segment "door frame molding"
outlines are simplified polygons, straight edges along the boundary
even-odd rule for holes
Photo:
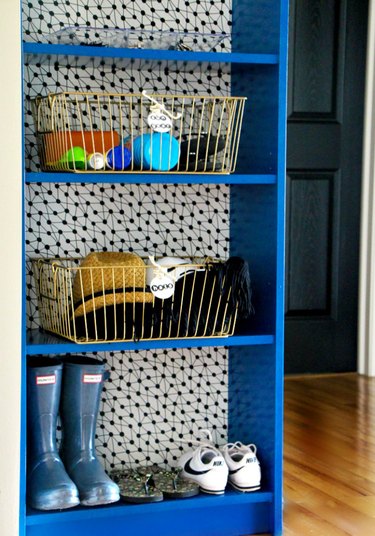
[[[4,81],[0,88],[0,160],[2,164],[2,171],[0,175],[0,246],[5,256],[1,266],[0,289],[1,301],[0,314],[0,327],[1,351],[4,370],[0,377],[1,402],[0,407],[0,424],[6,435],[1,443],[0,472],[0,533],[14,536],[19,534],[19,520],[24,508],[20,506],[20,481],[24,481],[24,475],[20,473],[20,445],[23,435],[23,430],[20,425],[20,417],[23,406],[21,399],[21,367],[25,362],[21,359],[22,329],[22,303],[25,299],[22,295],[23,277],[22,239],[23,233],[22,215],[23,211],[22,201],[23,166],[22,115],[23,101],[22,97],[21,28],[20,22],[21,10],[20,2],[12,0],[2,0],[1,5],[6,15],[0,19],[0,47],[3,52],[0,56],[0,72],[4,74]]]
[[[359,285],[358,348],[358,362],[357,367],[358,373],[370,376],[375,376],[375,216],[374,212],[375,202],[375,77],[375,0],[370,0],[369,5],[366,71],[365,100],[362,178],[361,209],[360,250]]]

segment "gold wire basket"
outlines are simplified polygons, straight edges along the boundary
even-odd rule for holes
[[[162,95],[148,95],[145,91],[141,94],[127,94],[64,92],[36,98],[33,102],[33,112],[38,144],[38,149],[42,171],[103,172],[214,173],[228,174],[235,170],[246,97]]]
[[[206,259],[179,259],[177,264],[155,264],[132,253],[91,253],[84,259],[36,259],[32,261],[37,290],[40,321],[43,329],[79,343],[109,341],[122,341],[168,339],[194,337],[227,337],[234,333],[238,306],[237,299],[232,290],[230,276],[225,262]]]

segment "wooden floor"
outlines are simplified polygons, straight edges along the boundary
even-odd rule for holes
[[[375,536],[375,379],[369,379],[353,374],[317,377],[289,378],[285,383],[284,499],[284,536]]]

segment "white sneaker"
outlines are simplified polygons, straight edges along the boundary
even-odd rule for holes
[[[187,479],[194,481],[199,485],[201,491],[206,493],[219,495],[224,493],[228,478],[228,468],[220,451],[214,447],[207,444],[203,444],[196,449],[182,455],[177,465],[182,468],[182,476]]]
[[[225,462],[229,469],[228,482],[237,490],[244,492],[250,492],[260,489],[261,473],[260,465],[256,455],[256,446],[252,444],[244,445],[240,442],[230,443],[221,448]]]

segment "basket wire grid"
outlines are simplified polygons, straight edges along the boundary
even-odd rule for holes
[[[224,263],[214,260],[189,260],[190,264],[184,264],[184,271],[176,281],[175,291],[170,299],[157,299],[147,284],[147,270],[153,270],[152,266],[124,266],[88,267],[80,266],[81,259],[32,259],[38,297],[38,304],[42,328],[48,331],[78,343],[168,339],[226,337],[234,333],[237,318],[238,306],[230,286],[226,282],[226,275],[220,277],[215,269]],[[168,271],[181,267],[174,265],[166,265]]]
[[[244,108],[246,97],[238,97],[165,95],[127,94],[64,92],[34,99],[33,111],[42,170],[59,171],[87,172],[100,171],[118,172],[219,173],[227,174],[234,171],[236,166]]]

